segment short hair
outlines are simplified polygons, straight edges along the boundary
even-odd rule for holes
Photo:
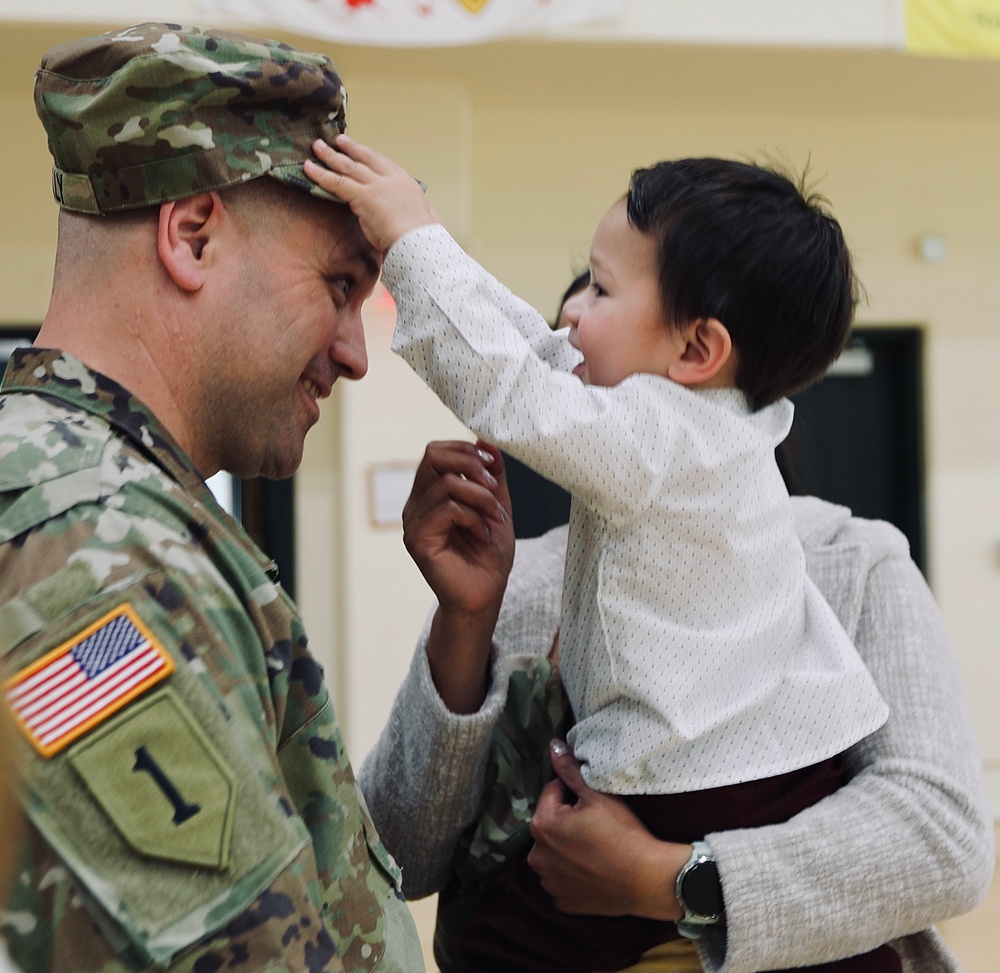
[[[153,234],[159,217],[159,205],[95,216],[60,207],[55,267],[55,283],[60,284],[70,276],[80,273],[91,274],[98,267],[108,267],[108,253],[117,248],[131,248],[137,244],[127,231],[147,226]],[[320,207],[330,206],[348,212],[346,204],[324,201],[317,204],[314,198],[274,179],[257,178],[218,191],[225,205],[238,214],[252,235],[272,238],[294,218],[307,216]]]
[[[661,163],[634,171],[626,198],[629,224],[656,239],[660,300],[668,324],[679,328],[700,318],[716,318],[728,328],[737,357],[736,385],[746,393],[751,409],[759,409],[816,381],[842,351],[850,331],[859,294],[850,254],[839,223],[826,211],[823,197],[804,193],[785,175],[764,167],[716,158],[691,158]]]
[[[237,186],[227,188],[220,193],[225,205],[239,213],[251,231],[273,233],[276,227],[284,227],[292,218],[316,210],[316,204],[304,193],[271,179],[253,179]]]

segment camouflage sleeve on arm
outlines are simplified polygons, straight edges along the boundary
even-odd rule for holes
[[[543,787],[553,778],[548,746],[553,738],[564,738],[575,721],[556,665],[547,659],[531,656],[512,657],[505,708],[492,732],[484,776],[485,800],[481,815],[467,827],[455,845],[448,882],[439,894],[433,952],[442,972],[462,969],[463,963],[458,943],[465,926],[480,907],[486,890],[508,864],[527,855],[531,847],[530,822]]]
[[[322,679],[310,656],[295,608],[235,539],[166,483],[164,496],[153,502],[150,484],[102,505],[79,503],[0,547],[0,603],[5,623],[1,645],[10,690],[35,691],[30,681],[51,678],[49,667],[72,663],[105,679],[105,656],[125,651],[121,629],[147,636],[164,674],[99,704],[81,733],[60,736],[61,712],[46,714],[48,740],[30,738],[34,712],[22,712],[20,740],[26,767],[30,836],[3,924],[13,957],[27,973],[44,970],[72,973],[149,968],[213,971],[229,965],[251,970],[420,969],[419,943],[397,891],[398,873],[367,820]]]

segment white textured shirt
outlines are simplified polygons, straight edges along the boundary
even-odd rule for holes
[[[634,375],[612,388],[587,386],[566,371],[579,356],[540,316],[469,258],[441,227],[431,225],[404,236],[388,253],[382,275],[399,308],[393,346],[467,426],[573,493],[564,583],[560,666],[577,721],[569,739],[592,787],[611,793],[676,793],[774,776],[820,761],[859,741],[884,723],[889,711],[846,633],[807,575],[788,499],[772,453],[791,425],[792,405],[785,400],[753,413],[738,389],[690,390],[655,374]]]

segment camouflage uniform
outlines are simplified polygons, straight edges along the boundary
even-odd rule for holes
[[[46,970],[88,973],[160,968],[209,973],[224,967],[269,971],[422,970],[416,931],[399,891],[400,873],[375,832],[346,755],[320,668],[310,655],[301,619],[275,579],[274,567],[216,502],[186,455],[147,409],[123,388],[59,351],[31,350],[16,352],[0,393],[0,653],[9,697],[38,666],[89,631],[104,633],[108,616],[126,609],[165,656],[154,684],[46,756],[30,745],[23,712],[18,739],[25,763],[30,834],[2,926],[13,958],[27,973]]]
[[[459,940],[468,921],[481,906],[486,890],[510,862],[526,856],[531,848],[530,822],[542,789],[552,777],[548,743],[555,738],[564,738],[573,724],[573,715],[556,665],[549,660],[520,654],[509,659],[510,672],[505,707],[492,732],[485,770],[485,800],[480,816],[463,832],[454,851],[448,884],[440,891],[434,937],[434,955],[441,971],[457,971],[463,967]]]

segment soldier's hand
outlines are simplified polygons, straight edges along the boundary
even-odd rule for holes
[[[371,244],[384,255],[403,234],[419,227],[440,222],[428,202],[419,183],[394,161],[343,135],[339,135],[332,146],[319,139],[313,145],[313,151],[326,168],[308,159],[304,164],[304,173],[317,184],[349,205],[359,220],[364,234]]]

